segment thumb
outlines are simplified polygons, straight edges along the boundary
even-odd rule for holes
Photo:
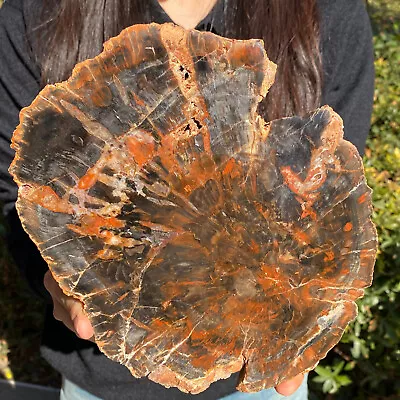
[[[60,287],[48,270],[44,277],[44,284],[53,299],[54,309],[53,313],[56,319],[63,322],[68,328],[76,333],[78,337],[87,340],[91,339],[94,334],[93,328],[83,309],[83,305],[79,300],[65,294],[63,292]]]
[[[275,389],[278,393],[284,396],[288,396],[292,394],[300,387],[302,383],[304,378],[304,374],[301,374],[289,380],[283,382],[276,386]]]
[[[82,303],[78,300],[69,297],[66,301],[68,304],[66,308],[69,309],[70,314],[73,326],[76,334],[82,339],[88,340],[92,338],[94,334],[93,328],[89,320],[83,310]]]

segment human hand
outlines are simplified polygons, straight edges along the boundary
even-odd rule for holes
[[[50,294],[52,298],[54,307],[53,314],[56,319],[62,322],[81,339],[92,340],[94,333],[93,327],[84,312],[82,303],[78,300],[63,293],[60,287],[53,277],[50,271],[47,271],[44,277],[44,286]]]
[[[89,320],[83,311],[83,306],[80,301],[72,297],[65,295],[49,271],[47,271],[44,277],[44,285],[50,294],[52,298],[54,306],[53,314],[56,319],[62,322],[81,339],[91,340],[94,334],[93,328]],[[275,387],[276,391],[281,395],[288,396],[294,393],[299,388],[305,375],[301,374],[291,379],[283,382]]]
[[[300,387],[302,383],[304,378],[304,374],[300,374],[295,377],[289,380],[283,382],[276,386],[275,389],[278,393],[284,396],[288,396],[292,394]]]

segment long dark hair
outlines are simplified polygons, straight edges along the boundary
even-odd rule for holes
[[[225,1],[228,8],[225,32],[218,32],[224,36],[238,39],[263,38],[269,58],[278,64],[278,71],[275,82],[267,97],[261,105],[261,110],[266,118],[271,119],[297,114],[302,114],[319,106],[322,84],[321,59],[319,45],[319,16],[315,0],[218,0]],[[101,52],[103,42],[111,37],[116,36],[125,27],[138,23],[151,23],[147,8],[148,0],[43,0],[43,7],[40,16],[30,30],[35,38],[31,41],[34,54],[41,68],[43,84],[65,80],[70,74],[74,65],[79,61],[94,57]]]

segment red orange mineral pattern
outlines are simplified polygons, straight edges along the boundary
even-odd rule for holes
[[[17,154],[10,170],[19,184],[18,210],[26,230],[34,240],[64,292],[81,300],[93,325],[98,346],[108,357],[127,366],[135,377],[147,376],[156,382],[195,394],[205,390],[211,383],[240,370],[239,391],[259,391],[312,368],[338,342],[348,322],[356,316],[355,301],[371,283],[377,240],[371,219],[371,195],[365,181],[361,160],[354,146],[343,139],[342,120],[327,105],[304,117],[287,118],[266,123],[257,113],[257,106],[273,82],[276,67],[267,57],[261,40],[236,41],[173,26],[152,24],[131,27],[106,43],[100,56],[77,65],[69,81],[46,87],[28,108],[24,109],[12,142]]]

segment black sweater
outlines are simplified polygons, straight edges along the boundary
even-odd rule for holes
[[[26,20],[34,14],[40,0],[6,0],[0,11],[0,199],[4,204],[4,211],[10,223],[9,246],[19,266],[36,291],[43,293],[42,277],[47,267],[35,247],[21,228],[14,206],[17,193],[17,188],[7,170],[14,154],[9,146],[12,133],[18,123],[18,115],[21,108],[30,104],[40,90],[40,70],[29,55],[26,38]],[[324,89],[321,104],[330,104],[344,119],[345,137],[356,145],[360,153],[364,151],[365,142],[369,129],[373,95],[373,57],[371,31],[368,17],[362,0],[319,0]],[[167,389],[146,379],[134,379],[126,368],[109,360],[90,342],[80,340],[60,323],[54,320],[49,305],[43,339],[42,354],[55,368],[72,381],[94,394],[107,400],[144,399],[185,399],[193,396],[184,394],[176,389]],[[206,391],[194,397],[197,399],[216,399],[233,392],[237,378],[237,373],[229,379],[215,383]],[[214,26],[216,33],[223,15],[221,6],[217,6],[200,24],[197,28]],[[154,0],[152,14],[153,21],[161,23],[171,21]]]

